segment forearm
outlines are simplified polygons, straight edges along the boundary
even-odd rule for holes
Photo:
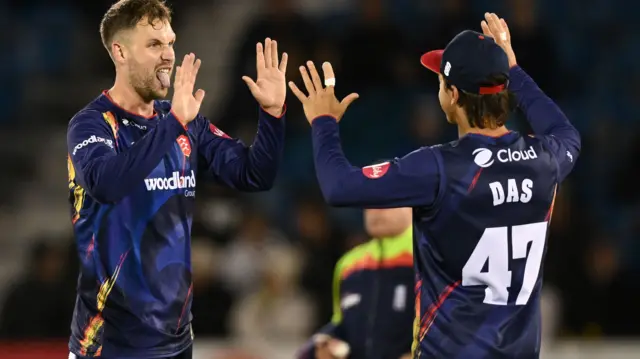
[[[440,176],[440,169],[433,151],[429,148],[421,148],[402,158],[394,160],[360,168],[351,165],[345,156],[342,149],[336,120],[328,116],[323,116],[314,120],[312,124],[314,160],[318,181],[325,199],[332,206],[348,206],[372,208],[389,208],[423,206],[431,205],[435,200],[439,186]]]
[[[81,166],[84,185],[89,194],[101,202],[116,202],[123,198],[134,186],[139,184],[158,164],[175,143],[178,136],[185,131],[183,126],[170,114],[153,129],[126,151],[116,154],[109,154],[87,159]]]
[[[327,116],[316,118],[312,125],[312,135],[314,158],[316,173],[320,188],[327,202],[334,205],[347,205],[356,204],[357,200],[351,197],[349,189],[358,184],[353,184],[347,179],[350,173],[358,172],[358,169],[351,165],[344,155],[341,144],[339,135],[338,124],[334,118]]]
[[[238,177],[238,181],[242,189],[250,191],[254,190],[257,191],[270,189],[275,181],[277,171],[282,160],[284,149],[285,125],[284,113],[279,117],[275,118],[261,109],[258,124],[258,131],[253,143],[248,149],[245,163],[239,170]]]
[[[517,97],[518,105],[524,112],[533,130],[536,135],[552,135],[558,138],[566,141],[577,147],[580,147],[580,137],[578,132],[558,106],[541,90],[530,76],[518,65],[510,69],[510,81],[509,88]]]

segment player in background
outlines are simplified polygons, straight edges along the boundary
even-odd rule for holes
[[[168,95],[175,59],[174,44],[177,38],[171,27],[171,12],[162,0],[121,0],[111,6],[102,19],[100,30],[102,40],[116,68],[115,84],[106,90],[71,119],[67,131],[69,183],[72,221],[81,265],[76,304],[71,326],[70,358],[98,357],[108,359],[191,358],[193,334],[191,330],[191,303],[193,295],[190,239],[197,179],[206,178],[241,191],[265,191],[272,186],[283,152],[286,53],[279,62],[277,43],[268,39],[256,48],[257,81],[243,77],[260,106],[257,137],[251,147],[231,138],[198,113],[204,94],[204,90],[193,91],[201,61],[188,53],[176,69],[172,102],[160,100]]]
[[[442,50],[428,52],[421,57],[422,64],[437,73],[440,81],[439,100],[448,121],[458,126],[459,140],[440,145],[421,148],[399,159],[362,168],[353,167],[345,157],[340,144],[338,123],[349,104],[358,97],[353,93],[340,102],[334,96],[335,77],[330,64],[323,63],[325,88],[312,62],[300,69],[308,96],[290,82],[290,88],[303,104],[307,119],[312,125],[314,156],[317,177],[325,199],[334,206],[380,207],[413,207],[415,268],[417,277],[416,294],[416,318],[414,328],[414,358],[455,358],[530,359],[539,357],[541,336],[540,295],[542,283],[541,268],[546,248],[546,240],[557,188],[572,170],[580,150],[580,136],[559,108],[517,64],[506,22],[492,13],[487,13],[482,24],[483,33],[463,30]],[[529,136],[510,131],[505,127],[514,93],[535,134]]]
[[[333,293],[333,316],[330,323],[323,327],[301,350],[297,356],[301,359],[403,359],[409,359],[412,339],[411,333],[414,311],[414,297],[412,291],[415,279],[413,268],[412,243],[412,221],[410,208],[393,208],[391,209],[368,209],[364,210],[365,229],[373,239],[352,249],[342,256],[335,267]]]

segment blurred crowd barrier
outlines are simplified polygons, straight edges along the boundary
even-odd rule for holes
[[[296,351],[302,343],[292,342],[271,342],[265,344],[209,340],[195,340],[193,359],[293,359]],[[605,340],[592,341],[569,340],[556,342],[552,348],[545,349],[541,359],[636,359],[640,356],[640,343],[623,341]],[[66,342],[21,342],[0,344],[0,359],[31,359],[54,358],[66,358],[68,354]]]

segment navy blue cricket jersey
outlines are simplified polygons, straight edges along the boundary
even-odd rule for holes
[[[415,358],[480,359],[531,359],[539,357],[541,335],[540,294],[542,282],[542,269],[549,223],[558,186],[571,171],[580,152],[580,136],[562,112],[520,67],[510,69],[509,89],[514,92],[534,131],[534,136],[524,136],[514,131],[497,138],[471,134],[447,144],[421,148],[400,159],[362,168],[352,167],[342,152],[336,120],[330,117],[320,117],[313,122],[313,137],[317,177],[326,200],[331,204],[339,206],[382,207],[401,207],[410,206],[414,208],[414,265],[416,273],[416,311],[413,352]]]
[[[196,189],[196,178],[208,178],[242,191],[267,190],[272,186],[283,151],[284,119],[276,119],[261,110],[256,140],[250,148],[232,139],[200,115],[185,128],[170,111],[170,101],[155,101],[155,114],[147,119],[117,107],[105,92],[70,120],[67,132],[69,184],[72,221],[81,265],[77,299],[71,327],[70,351],[79,356],[117,358],[158,358],[176,355],[191,345],[193,335],[190,328],[192,294],[190,237]]]

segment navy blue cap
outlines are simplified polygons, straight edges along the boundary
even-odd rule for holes
[[[493,94],[503,91],[507,84],[489,87],[481,86],[491,76],[501,74],[509,79],[509,65],[507,56],[503,49],[499,47],[491,37],[487,37],[481,33],[469,30],[465,30],[455,36],[443,50],[436,50],[425,53],[421,58],[422,65],[435,72],[443,75],[449,84],[454,85],[459,89],[469,93],[478,94]]]

